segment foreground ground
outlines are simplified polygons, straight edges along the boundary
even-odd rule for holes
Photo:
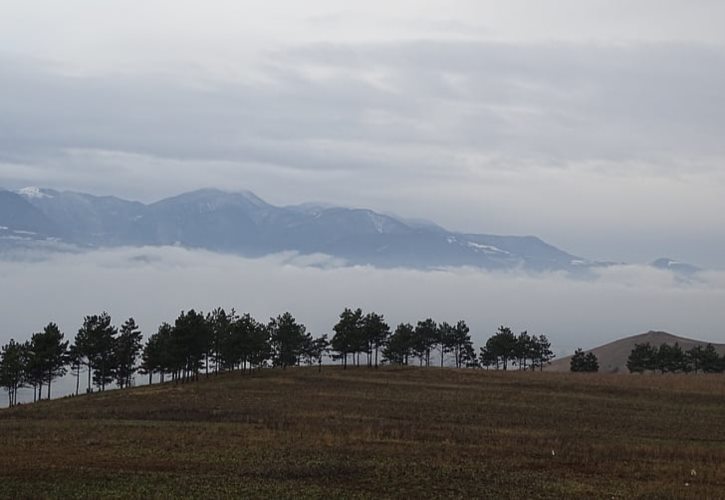
[[[339,497],[644,498],[725,498],[725,376],[649,376],[512,373],[440,369],[332,369],[265,370],[253,375],[228,374],[185,385],[160,385],[52,401],[0,411],[0,497],[274,497]]]

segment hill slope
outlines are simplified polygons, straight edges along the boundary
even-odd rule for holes
[[[622,377],[540,373],[510,373],[444,369],[342,369],[325,366],[320,374],[316,369],[265,370],[252,375],[228,374],[185,385],[157,385],[38,403],[0,412],[0,473],[3,496],[19,498],[55,497],[212,498],[300,498],[323,497],[356,498],[528,498],[719,497],[725,487],[725,452],[722,416],[725,412],[722,376]]]
[[[657,347],[662,344],[673,345],[677,342],[684,350],[688,350],[699,345],[705,346],[708,342],[696,340],[658,331],[649,331],[649,332],[625,338],[595,348],[584,352],[592,352],[597,356],[602,373],[628,373],[626,362],[633,348],[637,344],[649,343]],[[554,361],[545,369],[549,371],[566,372],[570,371],[570,363],[571,355]],[[713,344],[721,354],[725,354],[725,344]]]

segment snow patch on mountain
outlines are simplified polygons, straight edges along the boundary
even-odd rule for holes
[[[467,241],[467,246],[477,251],[483,251],[484,253],[495,254],[501,254],[510,255],[510,252],[501,249],[494,246],[481,244],[479,243]]]
[[[33,186],[29,186],[18,190],[16,193],[29,199],[34,199],[51,198],[52,196],[46,193],[38,187]]]

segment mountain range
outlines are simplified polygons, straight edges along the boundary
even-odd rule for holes
[[[273,206],[249,191],[227,192],[215,189],[202,189],[148,204],[112,197],[31,187],[16,191],[0,190],[0,250],[31,245],[69,245],[82,248],[173,245],[231,253],[252,257],[287,251],[303,254],[324,254],[343,259],[346,263],[387,267],[432,268],[455,266],[473,266],[488,269],[518,269],[580,273],[605,264],[572,255],[533,236],[503,236],[454,232],[427,221],[412,221],[366,209],[308,204],[289,206]]]

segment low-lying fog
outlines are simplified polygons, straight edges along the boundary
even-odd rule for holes
[[[502,324],[511,326],[514,330],[549,335],[554,352],[561,356],[580,346],[588,348],[622,337],[654,329],[720,343],[725,339],[725,273],[705,273],[686,283],[668,272],[640,266],[623,266],[601,269],[594,280],[575,280],[559,274],[526,274],[522,272],[492,272],[467,268],[428,271],[345,266],[324,256],[304,257],[287,254],[254,259],[172,247],[160,248],[126,248],[0,261],[0,344],[14,338],[23,342],[50,321],[56,322],[71,340],[85,315],[108,311],[118,326],[132,315],[145,333],[152,333],[162,321],[173,321],[180,311],[194,308],[208,311],[217,306],[249,313],[261,321],[288,310],[315,335],[329,333],[343,307],[358,307],[383,313],[391,327],[400,322],[414,322],[429,317],[439,321],[467,320],[477,347]]]

